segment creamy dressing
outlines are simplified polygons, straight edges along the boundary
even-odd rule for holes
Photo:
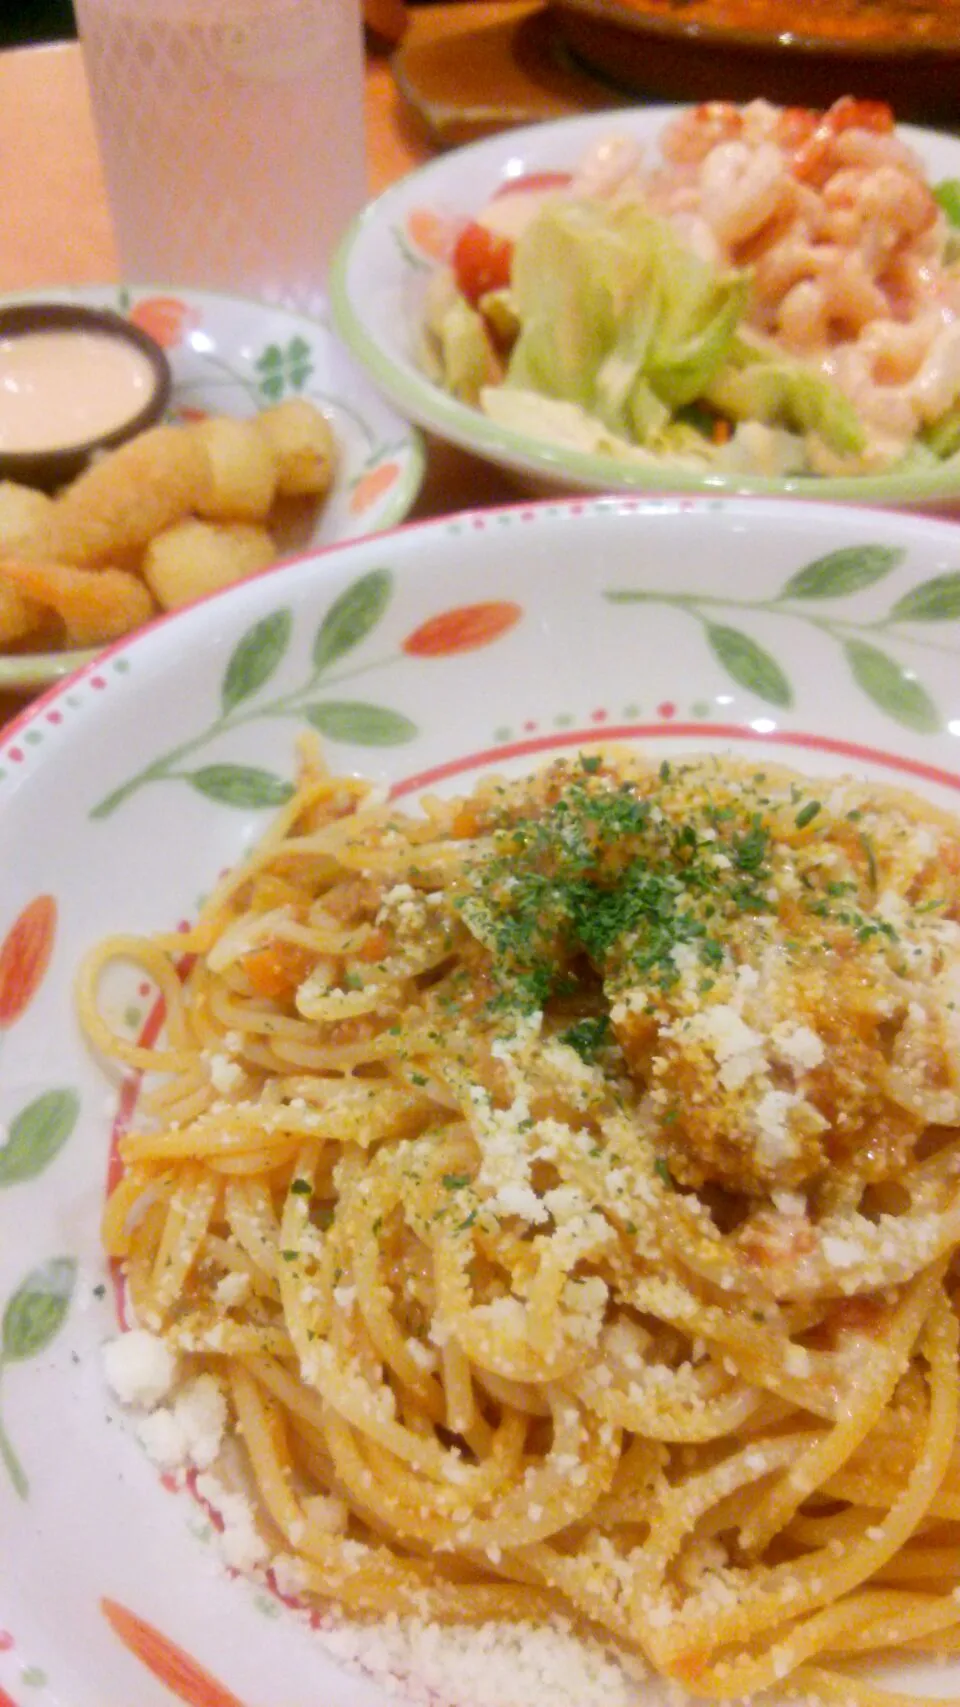
[[[156,373],[147,356],[120,336],[78,329],[43,329],[0,338],[0,452],[31,453],[70,447],[104,437],[141,413],[156,389]]]

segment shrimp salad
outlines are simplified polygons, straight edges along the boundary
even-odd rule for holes
[[[423,364],[444,388],[504,426],[579,449],[640,461],[667,460],[734,473],[842,475],[931,467],[960,452],[960,183],[931,184],[919,157],[897,133],[887,105],[845,97],[826,111],[713,102],[685,110],[662,130],[656,150],[618,134],[596,144],[574,170],[510,180],[452,237],[448,259],[429,282],[423,339]]]

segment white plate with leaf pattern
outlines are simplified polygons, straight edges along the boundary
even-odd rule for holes
[[[421,436],[375,389],[323,320],[312,319],[248,299],[182,287],[121,285],[60,287],[5,296],[0,305],[37,301],[63,301],[119,311],[149,334],[165,349],[172,371],[171,419],[188,419],[219,413],[246,416],[290,396],[303,395],[317,404],[331,420],[340,457],[330,493],[309,520],[306,535],[295,540],[296,549],[328,545],[392,527],[406,516],[418,493],[425,467]],[[30,690],[64,677],[94,654],[62,652],[0,654],[0,690]]]
[[[290,791],[297,731],[319,730],[335,767],[372,775],[411,799],[427,787],[462,791],[485,769],[524,769],[602,738],[641,744],[657,759],[693,748],[779,760],[813,774],[853,773],[916,789],[947,808],[960,806],[960,533],[947,523],[856,509],[755,500],[617,497],[471,514],[415,526],[311,555],[143,631],[51,691],[0,738],[0,1695],[1,1707],[171,1707],[376,1707],[388,1698],[472,1707],[544,1707],[517,1667],[515,1690],[453,1683],[431,1694],[437,1676],[395,1634],[386,1672],[383,1639],[350,1641],[351,1670],[334,1656],[327,1617],[311,1622],[278,1598],[271,1580],[231,1576],[220,1562],[210,1517],[188,1490],[165,1486],[105,1388],[99,1347],[118,1330],[114,1293],[97,1241],[117,1098],[77,1032],[71,985],[82,952],[108,931],[168,928],[189,915],[218,870],[241,855]],[[124,1023],[139,1033],[151,995],[130,976]],[[606,1688],[605,1707],[660,1699],[624,1682]],[[926,1674],[916,1667],[905,1687],[922,1692]]]

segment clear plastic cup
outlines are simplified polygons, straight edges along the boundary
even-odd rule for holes
[[[366,191],[361,0],[74,0],[121,265],[127,280],[220,288],[307,311],[320,306],[330,254],[347,224],[363,203]]]

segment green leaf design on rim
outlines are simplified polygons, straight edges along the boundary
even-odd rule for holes
[[[76,1265],[72,1258],[57,1258],[31,1272],[7,1303],[0,1326],[0,1360],[5,1363],[24,1361],[43,1351],[56,1335],[63,1323],[73,1291]]]
[[[418,272],[430,272],[437,264],[426,256],[419,253],[410,242],[402,229],[398,226],[392,226],[392,235],[403,259],[408,266]]]
[[[185,774],[193,787],[208,798],[221,804],[244,808],[275,808],[289,800],[293,792],[293,785],[275,774],[256,767],[222,763],[207,766]]]
[[[895,604],[890,614],[890,622],[936,622],[960,619],[960,571],[952,571],[930,579],[913,588]]]
[[[706,636],[714,654],[734,681],[768,703],[783,708],[791,706],[793,702],[793,690],[788,678],[773,656],[748,635],[732,627],[708,623],[706,627]]]
[[[36,1178],[51,1163],[72,1133],[78,1117],[80,1104],[78,1094],[73,1089],[54,1089],[44,1093],[21,1110],[11,1121],[7,1143],[0,1149],[0,1187],[7,1187]]]
[[[253,624],[234,647],[220,686],[220,712],[200,733],[167,750],[96,804],[90,814],[93,819],[106,819],[137,791],[151,783],[185,781],[198,793],[219,804],[248,809],[272,808],[284,804],[293,794],[292,782],[256,766],[225,760],[193,768],[183,763],[220,738],[257,720],[283,718],[306,721],[331,739],[371,746],[393,745],[413,739],[418,727],[400,712],[359,700],[317,697],[323,690],[405,659],[402,653],[350,665],[331,676],[331,667],[355,650],[380,622],[392,598],[394,579],[391,570],[380,567],[361,576],[333,600],[315,633],[310,672],[300,685],[268,700],[259,697],[289,652],[294,633],[294,614],[288,609],[277,609]]]
[[[27,1361],[47,1349],[60,1330],[68,1312],[75,1284],[76,1264],[73,1258],[55,1258],[32,1271],[9,1299],[0,1322],[0,1376],[7,1366]],[[29,1482],[5,1430],[0,1423],[0,1457],[21,1500],[29,1496]]]
[[[259,690],[275,672],[288,648],[293,626],[292,613],[287,609],[280,609],[260,620],[244,635],[233,652],[224,675],[221,696],[223,711],[228,713]]]
[[[389,570],[379,569],[365,574],[334,601],[317,632],[313,648],[313,666],[319,672],[357,646],[380,621],[392,597],[393,578]]]
[[[305,711],[306,718],[314,728],[334,740],[369,746],[384,746],[401,744],[413,738],[417,732],[417,726],[407,717],[394,711],[358,701],[327,701],[308,706]]]
[[[858,618],[822,610],[821,603],[856,593],[877,584],[906,560],[902,548],[869,543],[835,551],[816,559],[791,575],[778,595],[750,600],[729,594],[664,592],[635,588],[607,588],[603,598],[614,604],[657,604],[683,612],[701,624],[714,655],[734,681],[778,707],[793,705],[793,687],[774,656],[741,629],[716,622],[710,613],[722,610],[769,616],[805,625],[841,646],[857,686],[880,711],[918,734],[934,734],[944,726],[935,702],[914,671],[875,643],[881,637],[909,651],[933,651],[958,660],[960,644],[949,639],[898,631],[899,625],[960,621],[960,571],[947,572],[919,584],[898,599],[885,616]]]
[[[904,560],[905,552],[900,548],[881,545],[866,545],[840,549],[813,561],[791,577],[783,588],[780,599],[814,599],[835,598],[854,593],[881,580]]]
[[[940,715],[933,701],[921,684],[894,659],[877,648],[858,640],[849,640],[845,646],[845,653],[855,680],[867,696],[881,709],[903,726],[921,734],[936,733],[942,726]]]

